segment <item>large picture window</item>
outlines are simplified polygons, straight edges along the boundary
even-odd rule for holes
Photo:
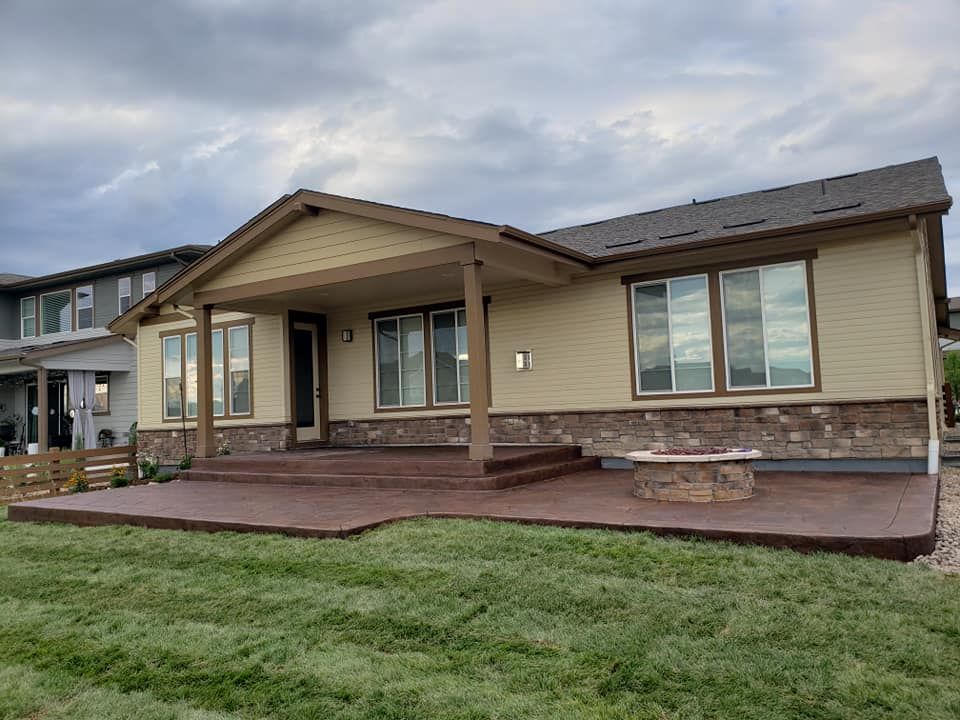
[[[418,314],[398,317],[382,318],[375,321],[377,368],[377,398],[379,408],[422,406],[426,405],[425,386],[423,316]]]
[[[713,387],[713,372],[708,283],[706,274],[633,285],[632,297],[635,349],[636,388],[638,394],[696,392],[711,391]]]
[[[72,330],[72,298],[73,294],[71,290],[65,290],[41,295],[40,302],[40,318],[41,334],[45,335],[62,332],[68,332]]]
[[[211,334],[212,389],[213,417],[251,416],[252,412],[252,390],[250,344],[251,328],[249,324],[216,327]],[[193,419],[199,415],[198,377],[199,373],[197,333],[192,331],[168,333],[163,338],[164,419],[181,419],[181,412],[185,404],[186,418]]]
[[[808,387],[813,385],[813,373],[805,262],[794,262],[721,273],[727,380],[730,389]]]
[[[466,313],[464,308],[433,312],[431,316],[434,386],[434,404],[469,403],[469,361],[467,347]]]

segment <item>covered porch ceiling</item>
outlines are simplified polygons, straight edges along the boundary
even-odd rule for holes
[[[293,310],[322,313],[351,308],[387,308],[410,303],[411,299],[431,298],[452,300],[464,297],[464,283],[462,269],[457,263],[339,282],[308,288],[290,290],[266,296],[228,301],[216,304],[216,308],[241,312],[275,314]],[[520,278],[500,268],[484,266],[480,269],[484,290],[517,282]]]

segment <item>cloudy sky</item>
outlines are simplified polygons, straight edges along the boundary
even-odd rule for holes
[[[176,0],[151,3],[101,0],[0,0],[0,271],[40,274],[181,244],[216,242],[275,198],[300,186],[541,230],[672,204],[939,155],[951,195],[960,196],[960,4],[957,0],[690,2],[487,0],[483,2]],[[960,294],[960,208],[945,223],[952,294]]]

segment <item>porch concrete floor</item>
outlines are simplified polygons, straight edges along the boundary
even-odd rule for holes
[[[480,518],[572,527],[644,530],[666,535],[690,535],[808,551],[823,550],[904,560],[932,551],[934,540],[938,478],[927,475],[757,472],[755,497],[747,500],[712,504],[670,503],[639,499],[632,495],[632,471],[594,470],[498,491],[413,490],[299,486],[200,481],[186,481],[101,491],[25,502],[9,506],[10,521],[46,521],[90,525],[125,524],[152,528],[212,531],[276,532],[299,536],[336,537],[360,532],[387,522],[414,517]]]

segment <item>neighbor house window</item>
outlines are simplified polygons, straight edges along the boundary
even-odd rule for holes
[[[76,292],[77,320],[76,328],[79,330],[93,328],[94,322],[93,285],[77,287]]]
[[[40,302],[40,322],[41,334],[45,335],[55,333],[72,331],[72,290],[67,290],[41,295]]]
[[[638,394],[657,393],[708,392],[713,390],[713,371],[708,280],[705,274],[632,285],[632,305],[634,340],[635,382]]]
[[[425,406],[425,388],[423,314],[382,318],[375,321],[377,385],[377,403],[380,408]]]
[[[813,376],[810,323],[806,281],[806,264],[801,261],[748,269],[722,272],[720,276],[722,295],[727,384],[730,389],[808,387],[813,385]]]
[[[434,404],[469,403],[469,361],[467,347],[466,313],[464,309],[454,309],[431,313],[431,331],[434,384]]]
[[[21,318],[21,338],[36,337],[36,297],[22,298],[20,302]]]
[[[118,315],[121,315],[128,311],[131,306],[132,286],[130,277],[123,277],[118,279]]]
[[[249,326],[240,326],[228,328],[228,343],[230,382],[230,411],[232,415],[247,414],[251,413],[250,360]]]
[[[152,293],[156,290],[156,272],[153,271],[147,272],[142,275],[142,296],[145,297]]]
[[[250,324],[213,328],[211,335],[212,389],[213,413],[214,417],[247,416],[252,415],[252,404]],[[164,419],[180,419],[181,403],[185,406],[186,418],[193,419],[199,415],[198,371],[198,336],[196,332],[186,331],[169,333],[163,337],[165,412]]]
[[[94,414],[109,414],[109,374],[103,373],[97,373],[95,377],[95,400],[93,410]]]
[[[182,414],[182,408],[181,381],[183,373],[183,361],[182,352],[183,340],[180,334],[163,338],[163,374],[164,396],[164,417],[168,419],[180,418]]]

